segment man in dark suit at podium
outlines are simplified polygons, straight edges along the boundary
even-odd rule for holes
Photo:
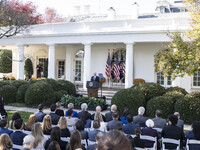
[[[91,78],[91,81],[94,81],[99,82],[99,76],[96,75],[96,71]]]

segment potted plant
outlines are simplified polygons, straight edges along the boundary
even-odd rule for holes
[[[33,65],[31,59],[27,58],[29,59],[26,59],[24,69],[24,73],[26,76],[27,81],[28,80],[31,79],[31,78],[33,74]]]

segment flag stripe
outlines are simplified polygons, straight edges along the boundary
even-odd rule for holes
[[[107,59],[106,66],[105,73],[107,77],[107,80],[110,80],[111,76],[111,66],[110,53],[108,53],[108,58]]]

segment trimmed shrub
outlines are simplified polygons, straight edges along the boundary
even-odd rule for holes
[[[170,91],[163,95],[163,96],[170,97],[171,97],[174,103],[174,105],[176,101],[180,99],[183,99],[184,98],[184,94],[181,92],[179,92],[175,90],[176,91]]]
[[[166,89],[166,92],[170,92],[175,91],[183,94],[184,95],[188,94],[186,90],[180,87],[176,86],[177,87],[170,87]]]
[[[48,106],[53,103],[55,102],[55,97],[53,89],[51,85],[45,82],[41,81],[39,82],[37,82],[30,85],[26,92],[25,97],[25,101],[26,105],[30,106],[33,105],[37,105],[41,103],[43,103],[43,104]]]
[[[143,93],[139,90],[137,89],[131,88],[129,89],[123,89],[118,92],[112,97],[111,104],[115,104],[117,105],[117,109],[120,115],[121,114],[122,114],[124,110],[124,109],[128,108],[130,111],[132,115],[137,115],[138,111],[138,108],[141,106],[145,106],[145,97]]]
[[[0,50],[0,72],[3,73],[8,73],[12,72],[12,51],[10,50]]]
[[[68,91],[66,92],[70,95],[75,95],[76,94],[76,90],[74,84],[72,82],[65,80],[59,80],[57,81],[60,85],[59,91],[60,90]]]
[[[12,80],[10,81],[11,85],[15,86],[17,89],[21,86],[28,83],[26,82],[28,81],[22,80]]]
[[[176,102],[174,107],[175,111],[179,112],[180,114],[181,119],[182,119],[187,123],[191,123],[195,120],[200,120],[200,100],[199,98],[191,97],[185,97],[184,99],[180,99]]]
[[[24,67],[24,73],[27,77],[29,80],[33,74],[33,65],[31,59],[27,58],[29,59],[26,59]]]
[[[61,90],[60,84],[55,80],[53,79],[46,79],[41,81],[44,81],[51,85],[54,91],[58,91]]]
[[[172,97],[166,96],[157,96],[159,97],[155,97],[149,100],[147,103],[146,111],[148,116],[153,117],[155,117],[155,113],[157,109],[158,109],[162,110],[163,116],[161,117],[166,118],[167,118],[169,114],[173,114],[174,112],[174,103]]]
[[[56,98],[55,97],[56,101],[54,102],[60,101],[63,96],[68,94],[66,91],[62,90],[58,91],[55,91],[54,94]]]
[[[18,88],[16,98],[16,102],[23,102],[24,104],[25,100],[25,95],[28,88],[30,84],[25,84],[23,85],[22,85]]]
[[[140,90],[141,91],[142,91],[145,97],[145,101],[147,102],[148,101],[152,98],[154,97],[161,96],[164,94],[165,94],[166,91],[164,87],[156,83],[143,83],[141,84],[137,84],[131,87],[131,88]]]
[[[8,104],[6,103],[16,102],[16,98],[17,88],[15,86],[9,85],[5,85],[1,87],[0,90],[0,94],[3,98],[5,103]]]
[[[44,72],[44,77],[47,78],[48,76],[48,60],[47,58],[44,62],[44,71],[43,74]]]
[[[42,81],[40,80],[30,80],[29,83],[31,84],[36,83]]]
[[[0,87],[1,87],[5,85],[10,85],[10,82],[8,81],[0,81]]]
[[[186,97],[191,98],[196,98],[200,99],[200,91],[193,91],[195,92],[188,93],[186,96]]]

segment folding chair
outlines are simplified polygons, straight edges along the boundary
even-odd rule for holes
[[[162,129],[160,128],[152,128],[155,130],[159,133],[163,132],[162,131]]]
[[[67,137],[61,137],[61,140],[69,143],[70,141],[70,137],[65,138]]]
[[[199,145],[199,149],[200,147],[200,140],[196,140],[190,139],[192,140],[188,139],[187,138],[186,149],[189,150],[190,150],[190,147],[189,149],[190,145],[196,144],[194,145]]]
[[[165,147],[165,143],[174,144],[178,145],[177,146],[176,150],[180,150],[180,140],[173,139],[167,138],[162,138],[162,146],[163,150],[167,150]]]
[[[23,146],[24,145],[19,145],[13,144],[13,148],[15,149],[19,149],[20,150],[24,149]]]
[[[90,145],[97,144],[95,143],[97,142],[93,141],[88,140],[88,145]]]
[[[153,147],[151,148],[145,148],[148,150],[156,150],[157,148],[157,137],[154,137],[145,135],[141,135],[140,137],[142,140],[146,140],[154,142]]]

